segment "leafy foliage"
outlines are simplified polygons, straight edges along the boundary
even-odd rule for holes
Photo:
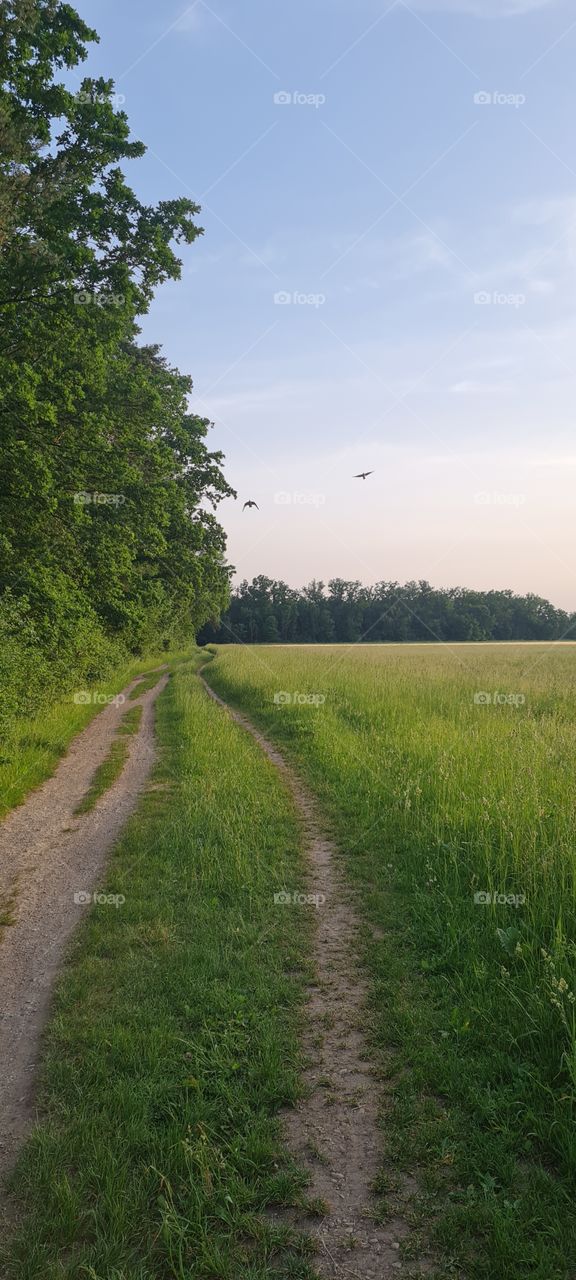
[[[369,587],[339,579],[330,580],[327,593],[323,583],[314,581],[300,591],[261,575],[249,583],[245,580],[232,595],[229,608],[220,621],[208,624],[199,635],[200,643],[219,642],[267,643],[398,642],[429,642],[551,640],[576,637],[576,618],[535,595],[519,596],[508,590],[483,592],[462,588],[434,589],[425,581],[407,583],[381,582]]]
[[[226,604],[229,577],[224,560],[224,535],[212,512],[222,497],[232,493],[222,475],[220,453],[209,453],[205,441],[209,423],[187,412],[191,380],[169,366],[156,346],[139,347],[137,317],[145,312],[159,284],[179,277],[181,265],[173,245],[192,242],[201,232],[195,221],[199,208],[188,199],[162,201],[155,207],[144,206],[126,183],[118,162],[143,155],[144,145],[131,139],[126,114],[114,108],[112,80],[84,78],[77,93],[58,81],[59,72],[73,70],[86,56],[86,45],[97,38],[69,5],[56,0],[0,0],[0,293],[3,482],[0,503],[0,687],[5,688],[3,713],[37,704],[39,694],[84,676],[98,675],[127,652],[138,653],[183,638]],[[40,675],[29,680],[30,664]]]

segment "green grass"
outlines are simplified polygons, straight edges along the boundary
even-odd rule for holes
[[[160,756],[153,783],[115,850],[102,889],[125,897],[122,907],[95,906],[77,934],[59,987],[45,1040],[40,1095],[42,1121],[25,1148],[11,1184],[22,1222],[14,1240],[0,1244],[0,1272],[4,1280],[192,1280],[267,1280],[310,1275],[309,1243],[286,1227],[272,1226],[263,1212],[268,1205],[294,1202],[303,1195],[303,1178],[283,1152],[278,1130],[278,1108],[295,1101],[299,1087],[297,1032],[306,973],[309,915],[274,906],[274,893],[286,884],[303,882],[299,833],[290,797],[255,743],[206,695],[194,674],[194,662],[180,666],[156,705]]]
[[[142,706],[131,709],[124,715],[116,735],[105,758],[95,772],[90,787],[75,810],[75,815],[83,814],[92,810],[100,797],[108,790],[120,776],[123,770],[129,754],[129,745],[126,738],[137,733],[142,718]]]
[[[164,673],[160,671],[156,671],[144,675],[144,677],[132,691],[128,696],[128,700],[136,700],[158,684]]]
[[[15,892],[3,898],[0,898],[0,942],[3,929],[10,926],[14,923],[16,900]]]
[[[85,814],[94,808],[98,800],[113,784],[121,774],[128,757],[129,749],[128,744],[125,738],[120,738],[113,742],[105,758],[96,771],[89,788],[74,812],[75,815]]]
[[[21,718],[16,722],[9,742],[3,745],[0,760],[0,819],[12,808],[22,802],[28,792],[39,785],[53,773],[72,740],[102,709],[105,703],[91,701],[78,703],[74,702],[74,693],[70,693],[36,718]],[[113,697],[138,675],[150,672],[150,664],[184,661],[191,656],[187,653],[163,654],[136,660],[115,672],[113,677],[96,685],[77,690],[77,694],[83,693],[96,694],[104,699]],[[143,689],[139,686],[139,696]]]
[[[140,727],[142,717],[143,707],[139,706],[129,709],[123,716],[118,732],[121,735],[131,736],[137,733]]]
[[[576,1001],[576,648],[564,646],[427,646],[302,649],[268,646],[222,648],[206,675],[220,694],[246,711],[294,761],[320,799],[327,822],[342,849],[364,923],[364,955],[371,977],[376,1042],[391,1080],[381,1187],[394,1180],[394,1171],[419,1167],[422,1193],[415,1210],[417,1226],[430,1234],[447,1267],[463,1267],[468,1280],[570,1280],[576,1273]],[[475,902],[475,893],[515,895],[518,904]],[[493,693],[514,694],[515,702],[494,702]],[[294,694],[315,695],[315,702],[294,701]],[[491,693],[491,702],[474,701],[477,693]],[[290,694],[290,702],[273,700],[279,692]]]

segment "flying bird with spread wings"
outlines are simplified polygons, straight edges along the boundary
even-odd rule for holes
[[[242,510],[245,511],[246,507],[250,508],[254,507],[259,510],[258,504],[254,500],[250,499],[244,503]]]
[[[375,473],[372,471],[368,471],[360,473],[359,473],[352,478],[361,478],[364,480],[370,475]]]

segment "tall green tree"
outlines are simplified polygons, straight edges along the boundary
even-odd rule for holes
[[[0,0],[0,396],[3,485],[0,494],[0,633],[6,650],[22,645],[35,654],[44,686],[96,672],[120,654],[189,635],[226,604],[229,582],[223,533],[213,513],[220,499],[232,493],[223,476],[221,455],[207,450],[208,421],[189,413],[190,378],[170,367],[157,347],[138,345],[138,322],[162,282],[180,278],[179,243],[191,244],[202,232],[196,221],[199,208],[188,199],[165,200],[154,206],[143,204],[125,180],[120,163],[143,155],[144,144],[131,138],[127,115],[115,107],[112,80],[78,77],[78,89],[70,89],[69,78],[97,37],[70,5],[57,0]]]
[[[314,581],[297,593],[280,582],[260,576],[251,583],[243,582],[232,594],[229,606],[220,624],[206,625],[199,638],[203,643],[245,641],[264,644],[280,639],[284,642],[419,642],[423,643],[494,640],[552,640],[576,637],[576,617],[531,594],[523,597],[508,591],[478,592],[461,588],[435,589],[425,581],[400,583],[382,581],[371,587],[337,578],[330,581],[327,592],[323,583]],[[296,607],[289,630],[285,624],[287,599]]]

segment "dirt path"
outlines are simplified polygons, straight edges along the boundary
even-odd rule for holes
[[[75,739],[53,775],[0,823],[0,901],[13,900],[12,923],[0,932],[0,1179],[10,1170],[19,1148],[34,1120],[34,1080],[41,1033],[47,1016],[53,987],[68,939],[88,907],[74,895],[86,898],[98,889],[106,857],[135,805],[154,762],[154,702],[169,678],[159,672],[159,684],[133,701],[108,705]],[[127,708],[142,705],[143,711],[139,732],[125,739],[130,749],[122,774],[86,815],[74,816],[74,811],[89,787],[94,772],[104,760]],[[128,694],[139,683],[135,680],[123,693]],[[109,905],[101,909],[122,909]]]
[[[279,752],[245,716],[228,706],[201,676],[208,694],[227,710],[234,720],[252,735],[286,781],[302,820],[310,876],[304,891],[320,895],[314,950],[315,983],[309,990],[304,1038],[306,1098],[298,1108],[286,1111],[284,1119],[288,1147],[310,1175],[309,1197],[325,1200],[329,1213],[311,1226],[311,1218],[290,1218],[294,1225],[314,1236],[318,1247],[317,1267],[322,1277],[365,1280],[384,1280],[390,1276],[426,1274],[432,1267],[428,1258],[404,1268],[399,1256],[400,1241],[409,1233],[406,1220],[398,1216],[378,1227],[373,1218],[376,1202],[370,1190],[382,1162],[382,1131],[378,1128],[379,1090],[363,1032],[366,1015],[366,985],[361,976],[355,950],[359,925],[331,843],[324,837],[318,821],[314,799]]]

